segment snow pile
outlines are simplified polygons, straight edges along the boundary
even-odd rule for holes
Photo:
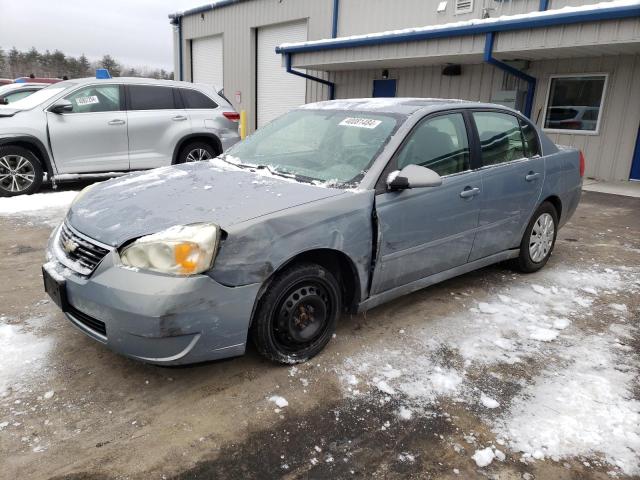
[[[77,191],[59,191],[61,192],[42,193],[30,195],[23,195],[11,197],[0,197],[0,215],[10,216],[17,215],[48,218],[64,216],[69,206],[78,193]]]
[[[435,405],[442,399],[479,406],[482,414],[491,415],[487,421],[501,440],[507,441],[510,448],[523,454],[523,460],[550,457],[556,459],[575,456],[601,455],[625,473],[640,474],[640,403],[633,398],[634,377],[640,369],[628,341],[632,328],[624,324],[629,309],[600,304],[599,295],[636,295],[640,290],[640,270],[621,267],[616,270],[599,268],[546,270],[501,288],[482,301],[466,307],[465,311],[444,317],[428,318],[424,325],[407,329],[402,338],[386,339],[379,346],[344,360],[338,372],[347,398],[370,395],[384,402],[395,400],[416,414],[432,413]],[[478,374],[488,366],[492,368],[522,363],[529,370],[537,364],[545,367],[528,385],[523,379],[516,380],[524,387],[514,399],[498,397],[491,376]],[[600,318],[617,322],[604,332],[584,332],[574,326],[578,321],[591,323]],[[489,455],[485,452],[478,456],[479,463],[484,463]],[[463,293],[457,299],[466,303],[470,298]],[[530,277],[535,283],[525,283]]]
[[[275,395],[271,397],[270,396],[269,400],[277,405],[277,407],[282,408],[286,407],[289,405],[288,401],[284,398],[280,396]]]
[[[3,357],[0,363],[0,396],[5,395],[10,388],[16,391],[22,387],[24,382],[41,372],[53,343],[51,338],[38,336],[32,332],[30,323],[23,325],[16,325],[5,323],[8,317],[0,317],[0,351]]]

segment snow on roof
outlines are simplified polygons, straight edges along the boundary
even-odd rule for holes
[[[410,34],[414,34],[443,31],[475,26],[485,26],[521,20],[531,20],[549,18],[575,13],[585,13],[605,9],[613,9],[627,7],[640,6],[640,0],[614,0],[605,1],[595,4],[541,11],[536,11],[523,14],[506,15],[493,18],[475,19],[436,25],[431,25],[366,34],[325,39],[304,42],[286,43],[280,44],[276,50],[280,53],[293,48],[316,46],[325,46],[338,44],[350,41],[384,38]]]

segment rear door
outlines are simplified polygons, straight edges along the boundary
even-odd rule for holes
[[[523,229],[538,203],[544,180],[544,160],[541,156],[537,134],[533,126],[510,113],[498,111],[477,111],[472,114],[479,139],[481,151],[483,193],[481,207],[479,226],[470,260],[475,260],[519,246]]]
[[[179,141],[191,132],[190,120],[184,108],[178,90],[170,86],[130,84],[126,86],[127,96],[129,126],[128,130],[129,140],[129,161],[131,170],[147,169],[171,164],[175,148]]]
[[[59,173],[77,173],[114,171],[125,171],[129,169],[127,126],[127,116],[124,106],[123,90],[121,85],[100,83],[82,87],[63,97],[73,105],[73,112],[59,114],[46,112],[52,151]]]
[[[479,216],[482,191],[481,173],[471,168],[471,140],[467,132],[468,120],[463,112],[453,112],[426,118],[414,128],[391,163],[389,171],[400,169],[410,164],[417,164],[434,170],[442,176],[442,185],[437,187],[419,188],[400,191],[382,191],[376,196],[375,203],[380,235],[378,262],[375,269],[372,293],[376,294],[464,264],[471,251]]]

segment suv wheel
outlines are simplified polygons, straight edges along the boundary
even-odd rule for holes
[[[39,190],[43,180],[43,169],[37,157],[30,151],[22,147],[14,146],[4,146],[0,148],[0,195],[5,197],[26,194],[32,194]]]
[[[303,263],[285,270],[277,276],[260,301],[251,328],[252,339],[258,350],[262,355],[275,362],[286,364],[300,363],[310,359],[320,352],[332,338],[341,309],[340,285],[331,272],[318,265],[310,263]]]
[[[192,142],[184,146],[181,150],[176,163],[185,163],[201,161],[212,159],[218,155],[218,152],[209,144],[202,142]]]

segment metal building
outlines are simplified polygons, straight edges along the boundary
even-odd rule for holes
[[[499,103],[519,108],[546,131],[556,143],[580,147],[587,158],[587,176],[609,180],[640,180],[640,0],[220,0],[215,3],[170,16],[174,29],[175,70],[177,78],[219,86],[236,108],[247,112],[249,131],[264,125],[276,116],[302,103],[332,98],[404,96],[458,98]]]

